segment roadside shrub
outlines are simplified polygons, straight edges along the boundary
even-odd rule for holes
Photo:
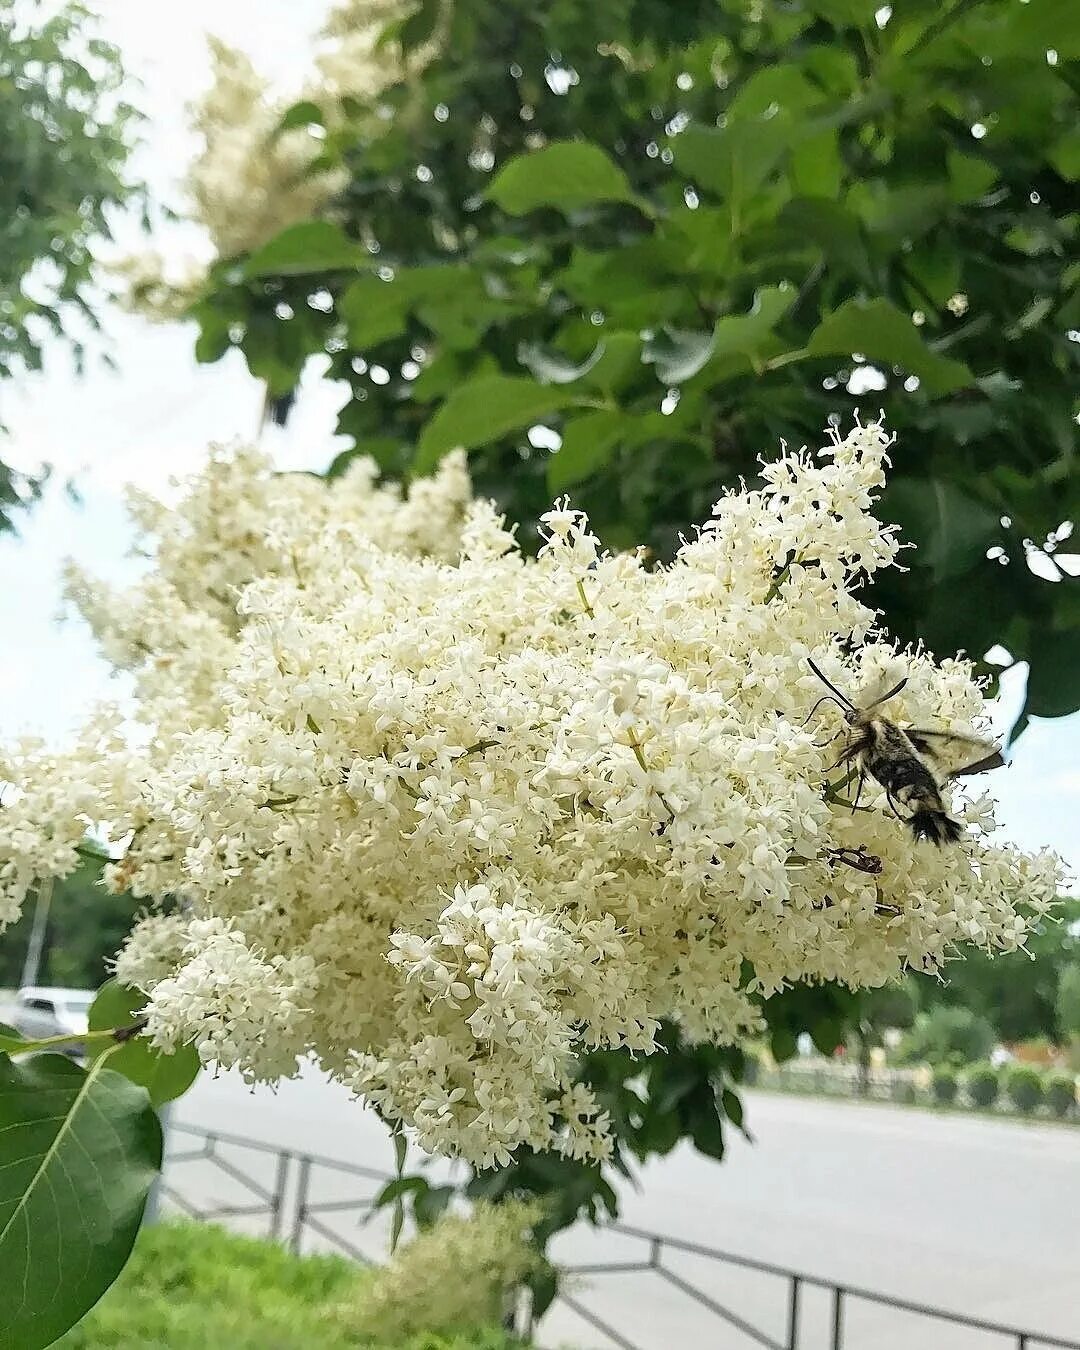
[[[1045,1099],[1052,1113],[1059,1118],[1067,1116],[1076,1104],[1076,1080],[1073,1074],[1066,1073],[1056,1073],[1049,1076],[1045,1083]]]
[[[964,1007],[940,1005],[917,1015],[912,1029],[900,1045],[902,1062],[942,1065],[951,1063],[966,1064],[985,1059],[995,1044],[996,1034],[991,1024],[984,1018]]]
[[[964,1081],[967,1092],[974,1105],[983,1108],[989,1108],[997,1102],[1001,1089],[1001,1079],[997,1069],[989,1062],[973,1065],[966,1074]]]
[[[934,1100],[938,1103],[944,1105],[951,1105],[955,1100],[958,1088],[958,1081],[956,1073],[950,1068],[942,1067],[935,1070],[932,1080],[932,1092]]]
[[[1019,1110],[1025,1113],[1033,1112],[1044,1100],[1044,1089],[1043,1078],[1039,1071],[1029,1066],[1019,1064],[1010,1071],[1007,1080],[1007,1089],[1010,1099]]]

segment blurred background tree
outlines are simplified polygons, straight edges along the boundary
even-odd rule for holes
[[[132,926],[137,903],[128,895],[112,895],[100,885],[101,863],[87,858],[72,875],[54,884],[37,983],[94,990],[108,977],[107,961],[115,954]],[[0,941],[0,988],[16,988],[21,982],[26,952],[34,919],[35,906],[29,904],[18,921],[5,931]]]
[[[66,338],[80,369],[85,353],[79,334],[98,327],[91,286],[92,241],[110,236],[109,209],[128,201],[135,190],[124,174],[137,115],[122,95],[123,73],[116,48],[94,36],[92,15],[79,4],[43,7],[36,0],[0,2],[0,379],[41,367],[44,343],[52,337]],[[13,510],[39,492],[42,480],[6,466],[0,442],[0,532],[11,528]]]
[[[803,0],[764,6],[743,0],[598,0],[422,0],[412,8],[355,0],[341,9],[377,58],[307,92],[251,150],[260,175],[279,137],[290,137],[291,202],[297,181],[321,183],[321,210],[250,249],[221,257],[195,309],[204,361],[237,346],[275,399],[288,400],[308,356],[319,352],[351,392],[338,428],[393,475],[425,472],[453,445],[469,447],[476,484],[522,524],[525,542],[553,494],[569,489],[611,546],[646,543],[662,558],[719,494],[785,439],[818,443],[823,425],[883,407],[900,443],[883,511],[919,548],[906,559],[914,576],[879,581],[873,596],[897,637],[980,658],[996,643],[1030,666],[1026,715],[1058,716],[1080,705],[1079,610],[1074,554],[1056,561],[1080,502],[1075,456],[1080,318],[1074,186],[1080,170],[1077,76],[1080,30],[1072,0],[918,0],[893,8],[865,0]]]

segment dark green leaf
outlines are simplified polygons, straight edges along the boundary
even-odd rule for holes
[[[820,323],[811,335],[806,349],[813,355],[850,357],[854,352],[862,353],[872,360],[899,365],[909,373],[917,376],[930,396],[939,396],[972,383],[971,373],[962,362],[940,355],[927,346],[910,318],[885,299],[867,300],[848,300]]]
[[[496,175],[486,195],[510,215],[523,215],[540,207],[554,207],[568,213],[589,205],[605,202],[628,202],[635,198],[625,174],[600,147],[586,141],[556,141],[541,149],[512,158]]]
[[[545,385],[526,379],[499,375],[478,378],[458,387],[442,405],[420,434],[415,468],[418,473],[429,472],[448,451],[458,447],[472,449],[531,423],[537,418],[566,406],[577,397],[564,387]]]
[[[418,1195],[430,1188],[426,1178],[419,1176],[399,1176],[384,1185],[371,1202],[373,1208],[378,1209],[394,1203],[409,1195]]]
[[[356,269],[370,264],[370,255],[359,245],[347,238],[338,226],[328,221],[312,220],[290,226],[251,254],[244,264],[244,275],[249,278],[301,275],[331,271]]]
[[[520,363],[528,368],[542,384],[568,384],[580,379],[591,371],[598,364],[605,351],[605,343],[599,342],[589,356],[582,363],[575,363],[560,353],[537,344],[523,343],[519,344],[517,355]]]
[[[108,1068],[145,1087],[154,1106],[159,1106],[182,1095],[193,1084],[201,1066],[197,1052],[192,1045],[182,1046],[170,1055],[158,1051],[142,1035],[136,1035],[117,1048],[110,1046],[96,1052],[108,1054]],[[100,1030],[131,1027],[148,1001],[143,993],[110,980],[101,987],[88,1013],[89,1030]]]
[[[642,354],[642,361],[654,365],[658,380],[665,386],[679,385],[689,379],[704,367],[712,353],[714,337],[712,331],[692,331],[675,329],[665,325],[660,331],[646,339]]]
[[[413,1215],[418,1227],[423,1229],[431,1226],[441,1217],[456,1193],[456,1188],[448,1185],[436,1187],[428,1187],[414,1193],[413,1204]]]
[[[1028,677],[1025,715],[1050,718],[1068,715],[1074,711],[1080,698],[1080,628],[1062,632],[1046,631],[1040,632],[1033,646],[1034,655]],[[1065,581],[1057,585],[1077,584]]]
[[[303,100],[289,107],[279,122],[278,131],[281,132],[311,126],[325,127],[325,115],[318,104],[310,100]]]
[[[936,581],[942,582],[967,571],[985,555],[986,550],[1001,533],[997,514],[948,480],[896,478],[889,485],[880,509],[882,518],[900,525],[905,539],[917,543],[916,561],[932,569]]]
[[[547,467],[547,484],[549,492],[555,496],[584,481],[609,461],[612,450],[618,441],[626,419],[617,411],[600,410],[569,420],[563,428],[561,446],[549,459]]]
[[[5,1296],[0,1302],[0,1350],[41,1350],[65,1332],[95,1303],[118,1275],[128,1257],[140,1222],[147,1193],[160,1167],[162,1143],[159,1123],[145,1091],[96,1061],[86,1073],[64,1056],[47,1054],[17,1065],[0,1055],[0,1133],[6,1140],[0,1177],[0,1266],[5,1276]]]
[[[533,1316],[537,1319],[541,1318],[551,1305],[558,1293],[558,1277],[555,1268],[545,1263],[541,1268],[531,1271],[526,1280],[531,1293]]]

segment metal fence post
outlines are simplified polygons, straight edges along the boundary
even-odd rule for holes
[[[281,1233],[281,1225],[291,1154],[283,1151],[278,1157],[274,1187],[270,1204],[270,1214],[269,1237],[274,1240],[279,1240]]]
[[[842,1350],[843,1332],[843,1289],[839,1286],[834,1286],[833,1293],[833,1317],[832,1350]]]
[[[799,1305],[801,1282],[799,1276],[792,1276],[791,1281],[788,1328],[788,1339],[787,1350],[797,1350],[799,1325]]]
[[[294,1255],[300,1253],[303,1228],[306,1221],[311,1169],[311,1157],[304,1156],[300,1158],[295,1214],[289,1246]]]

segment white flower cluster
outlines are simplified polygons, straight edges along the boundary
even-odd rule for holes
[[[191,219],[205,228],[217,257],[227,259],[257,248],[287,227],[325,212],[346,184],[347,175],[337,169],[319,169],[327,134],[342,123],[344,98],[369,108],[372,130],[388,125],[373,112],[383,90],[428,62],[442,40],[449,9],[444,5],[430,39],[405,55],[397,41],[385,34],[407,7],[402,0],[342,0],[331,11],[312,51],[310,75],[299,90],[276,88],[258,72],[245,54],[216,38],[210,38],[211,86],[191,110],[191,125],[200,142],[184,183]],[[191,259],[168,259],[155,249],[121,259],[110,268],[125,286],[124,301],[128,307],[158,321],[181,317],[205,285],[205,268]],[[298,103],[311,103],[317,110],[310,125],[281,128],[287,109]]]
[[[77,576],[72,584],[112,660],[134,672],[140,732],[121,742],[115,723],[100,722],[64,757],[29,751],[2,771],[16,785],[0,814],[0,908],[12,919],[33,879],[69,871],[85,824],[107,821],[121,851],[111,883],[148,899],[181,898],[185,916],[146,920],[117,967],[149,993],[150,1032],[164,1047],[191,1039],[207,1061],[238,1065],[251,1079],[286,1075],[306,1052],[431,1148],[488,1166],[522,1144],[595,1159],[611,1150],[609,1120],[575,1074],[576,1057],[595,1046],[653,1052],[660,1019],[675,1019],[691,1037],[733,1042],[759,1025],[758,1000],[799,979],[877,986],[908,968],[938,969],[962,943],[1012,950],[1058,889],[1057,861],[991,845],[992,813],[978,803],[958,846],[918,843],[870,783],[853,813],[836,763],[844,724],[814,675],[808,657],[855,700],[883,677],[909,676],[889,715],[922,726],[971,728],[983,705],[968,664],[894,649],[852,590],[860,579],[894,562],[899,544],[871,515],[889,440],[872,425],[817,453],[788,454],[764,467],[762,488],[728,493],[668,567],[649,567],[639,554],[608,555],[565,501],[548,514],[540,556],[525,557],[489,503],[472,500],[461,456],[405,494],[375,484],[374,466],[359,460],[340,480],[274,474],[255,452],[218,453],[176,511],[137,504],[153,567],[132,593],[106,594]]]

